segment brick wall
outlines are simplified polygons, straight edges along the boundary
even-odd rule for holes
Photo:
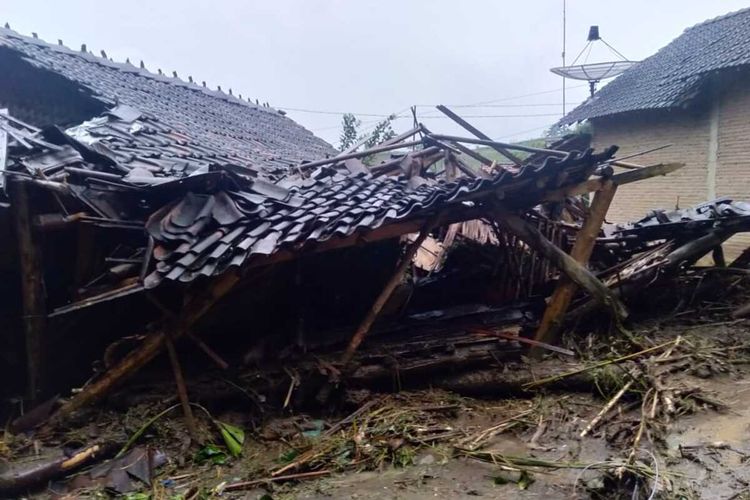
[[[644,165],[671,162],[685,162],[685,167],[667,176],[650,179],[620,187],[608,215],[609,221],[618,222],[637,220],[656,208],[672,209],[677,206],[684,208],[707,200],[709,194],[708,177],[708,164],[711,110],[707,108],[697,111],[676,110],[597,119],[593,123],[593,147],[598,150],[613,144],[620,146],[619,157],[667,144],[673,144],[669,148],[633,158],[633,162]],[[719,119],[716,170],[716,196],[729,196],[736,200],[750,201],[750,85],[738,83],[725,90],[719,97]],[[750,235],[745,234],[733,238],[723,246],[728,260],[750,245]]]
[[[734,199],[750,202],[750,86],[744,81],[736,81],[720,98],[718,139],[718,154],[716,184],[716,190],[717,196],[728,196]],[[729,258],[733,258],[750,245],[750,234],[746,233],[734,237],[724,244],[724,250]]]
[[[675,111],[665,113],[609,118],[593,122],[593,146],[597,151],[616,143],[620,148],[616,156],[621,157],[668,144],[673,144],[668,148],[634,158],[630,161],[643,165],[672,162],[685,162],[685,167],[666,176],[646,180],[622,186],[618,190],[608,216],[614,223],[637,220],[651,210],[659,208],[670,209],[687,207],[706,200],[707,157],[709,141],[708,113],[692,113]]]

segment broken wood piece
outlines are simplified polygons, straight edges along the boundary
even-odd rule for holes
[[[617,186],[609,180],[595,195],[588,214],[576,236],[575,242],[569,255],[582,266],[587,265],[608,210],[616,192]],[[566,276],[561,275],[557,285],[549,301],[535,336],[536,341],[546,343],[554,342],[567,310],[577,289],[576,283]]]
[[[579,435],[580,438],[583,438],[594,429],[603,418],[617,403],[622,397],[632,386],[634,382],[630,380],[609,400],[601,410],[581,432]]]
[[[478,329],[480,330],[474,330],[476,334],[483,336],[487,336],[501,338],[514,341],[536,347],[538,347],[569,356],[576,356],[573,351],[549,344],[510,333],[499,331],[491,331]]]
[[[102,377],[91,384],[64,404],[53,417],[53,421],[62,419],[85,406],[100,400],[108,394],[111,390],[153,359],[161,351],[166,341],[166,335],[164,331],[158,331],[147,336],[142,345],[136,350],[130,353],[116,365],[105,372]],[[229,292],[240,279],[239,273],[229,272],[216,278],[209,286],[205,293],[193,296],[187,303],[183,320],[179,327],[172,332],[173,339],[177,339],[184,334],[186,330],[201,318],[215,303]]]
[[[333,426],[322,434],[327,437],[333,435],[346,425],[350,424],[357,418],[362,415],[381,402],[380,398],[375,398],[364,404],[352,413],[346,417],[342,420],[333,425]]]
[[[578,184],[547,192],[541,199],[542,202],[562,201],[566,198],[580,195],[600,190],[606,182],[610,181],[617,186],[623,185],[653,177],[666,175],[683,167],[685,163],[668,163],[666,164],[659,164],[646,167],[630,172],[625,172],[613,175],[608,178],[596,178],[587,180]]]
[[[423,144],[423,140],[415,140],[400,143],[381,145],[358,152],[354,152],[347,154],[341,154],[337,156],[325,159],[310,162],[299,165],[301,169],[305,170],[353,158],[359,158],[379,153]]]
[[[649,354],[674,345],[679,342],[680,336],[674,340],[663,343],[637,352],[616,358],[595,363],[591,365],[570,371],[565,373],[544,378],[525,384],[524,388],[528,389],[544,385],[548,383],[553,382],[588,371],[596,369],[613,364],[617,364]]]
[[[0,495],[20,494],[41,487],[51,480],[65,476],[97,461],[112,455],[117,450],[117,443],[99,443],[78,450],[69,456],[65,455],[35,463],[24,469],[12,466],[0,473]]]
[[[610,308],[615,318],[623,321],[628,315],[627,309],[608,287],[601,282],[594,274],[548,240],[544,236],[537,228],[529,224],[519,216],[499,209],[496,213],[497,220],[512,233],[532,248],[548,259],[574,282],[584,288],[598,302],[604,304]]]
[[[477,129],[445,106],[443,105],[439,105],[435,107],[465,129],[480,139],[487,140],[491,140],[491,138]],[[512,153],[505,147],[499,144],[487,144],[493,149],[509,159],[514,165],[519,166],[524,162]]]
[[[29,181],[14,177],[6,183],[11,205],[12,217],[17,241],[20,266],[22,307],[26,355],[26,395],[29,400],[35,402],[45,394],[47,384],[45,335],[47,322],[44,277],[41,249],[33,223],[29,186]]]
[[[177,388],[178,396],[182,407],[186,425],[191,438],[196,443],[200,442],[199,436],[192,411],[183,374],[176,349],[170,332],[166,334],[165,342]]]
[[[190,331],[186,331],[186,336],[214,362],[220,369],[225,370],[229,369],[229,364],[220,356],[209,346],[198,337]]]
[[[490,139],[479,139],[439,134],[429,135],[426,137],[430,139],[473,144],[488,146],[495,148],[496,147],[521,151],[532,153],[542,153],[550,156],[554,156],[562,158],[566,157],[570,153],[562,151],[525,146],[518,144],[511,144],[494,141]]]
[[[247,489],[271,482],[279,482],[297,480],[316,478],[330,474],[331,470],[321,470],[319,471],[314,471],[264,478],[260,479],[229,484],[224,487],[222,491],[235,491]]]
[[[732,318],[738,319],[740,318],[744,318],[748,316],[750,316],[750,303],[748,303],[734,310],[731,314]]]
[[[418,236],[408,247],[394,273],[388,281],[353,335],[341,359],[341,363],[344,367],[351,361],[358,347],[362,343],[369,332],[371,327],[387,301],[400,282],[404,274],[410,265],[415,254],[438,221],[441,216],[437,215],[426,222],[422,228]]]

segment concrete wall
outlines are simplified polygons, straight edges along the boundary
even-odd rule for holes
[[[620,148],[619,157],[667,144],[673,145],[669,148],[634,158],[630,161],[644,165],[666,162],[681,162],[687,164],[684,168],[667,176],[630,184],[619,189],[607,218],[614,222],[632,221],[642,217],[649,211],[657,208],[672,209],[676,207],[683,208],[720,196],[729,196],[736,200],[750,201],[750,86],[737,81],[719,94],[702,110],[681,110],[610,117],[593,121],[593,146],[598,150],[616,143]],[[750,245],[750,235],[740,235],[723,245],[729,260]]]

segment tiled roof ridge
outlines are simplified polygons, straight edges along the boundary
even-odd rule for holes
[[[744,14],[750,14],[750,7],[747,7],[734,11],[703,21],[685,29],[683,33],[711,24],[718,22],[723,21],[729,18]]]
[[[209,96],[228,102],[275,114],[284,114],[272,107],[259,105],[252,102],[243,100],[232,94],[228,94],[222,91],[219,85],[216,91],[197,83],[183,80],[173,71],[174,76],[168,76],[164,74],[153,73],[146,68],[136,66],[128,61],[124,62],[117,62],[105,57],[104,50],[102,56],[97,56],[89,51],[85,51],[86,45],[82,45],[82,50],[75,50],[63,44],[61,40],[56,44],[43,40],[33,33],[31,37],[21,34],[10,28],[7,22],[4,26],[0,26],[0,46],[2,45],[1,38],[5,36],[14,38],[69,55],[79,57],[87,61],[121,71],[138,74],[140,76],[165,83],[182,86],[196,92],[201,92]]]

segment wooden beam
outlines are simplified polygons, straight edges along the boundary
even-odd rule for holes
[[[508,230],[521,239],[525,243],[548,259],[574,282],[586,290],[596,301],[604,304],[611,308],[614,316],[620,320],[625,319],[628,314],[626,308],[612,292],[594,274],[548,240],[538,229],[531,225],[515,214],[499,210],[496,214],[497,220]]]
[[[28,180],[13,178],[7,184],[16,236],[20,268],[22,305],[26,355],[26,394],[29,400],[34,402],[44,395],[47,388],[45,336],[47,323],[45,291],[41,248],[33,222]]]
[[[428,135],[427,138],[460,143],[465,143],[489,146],[492,147],[499,147],[534,153],[541,153],[552,156],[563,157],[567,156],[569,153],[567,152],[555,150],[525,146],[517,144],[511,144],[494,141],[490,139],[478,139],[438,134]]]
[[[347,154],[342,154],[329,158],[301,164],[298,168],[305,169],[309,169],[320,166],[338,162],[353,158],[359,158],[382,152],[409,147],[415,146],[424,144],[422,140],[415,140],[394,144],[390,144],[382,145],[358,152],[354,152]]]
[[[189,399],[184,377],[177,352],[171,334],[167,334],[165,341],[176,384],[178,396],[184,414],[186,426],[190,436],[194,443],[200,443],[200,439]]]
[[[402,257],[400,262],[393,274],[375,300],[365,317],[357,328],[341,358],[341,363],[345,368],[352,359],[357,349],[364,340],[388,299],[401,281],[404,274],[409,267],[414,256],[428,235],[432,228],[436,226],[440,216],[435,216],[430,219],[422,228],[417,238],[411,243]]]
[[[81,392],[74,396],[58,410],[53,419],[59,420],[86,406],[102,399],[115,387],[126,380],[160,353],[166,343],[166,332],[162,329],[147,336],[139,348],[130,353],[117,364],[105,372],[103,376],[88,386]],[[183,309],[182,321],[170,332],[173,340],[179,338],[207,312],[214,304],[228,293],[240,280],[240,274],[231,271],[216,278],[203,293],[195,295],[188,301]]]
[[[620,185],[626,184],[662,175],[665,175],[675,171],[685,166],[685,163],[668,163],[664,164],[659,164],[632,170],[614,175],[610,178],[615,184]]]
[[[0,127],[0,188],[3,188],[5,184],[5,170],[7,159],[7,155],[8,135],[2,127]],[[0,120],[8,116],[8,109],[0,109]]]
[[[577,234],[576,239],[569,255],[582,266],[586,266],[593,250],[598,235],[608,210],[614,197],[617,187],[612,181],[608,181],[595,195],[588,214]],[[549,301],[538,329],[535,336],[535,341],[547,343],[554,343],[565,314],[577,289],[577,284],[565,275],[561,275],[557,285]]]
[[[468,131],[480,139],[491,141],[491,138],[467,122],[465,120],[443,105],[438,105],[437,109]],[[520,166],[523,162],[522,160],[514,155],[503,145],[492,143],[494,144],[486,144],[507,158],[517,166]]]
[[[608,178],[603,177],[587,180],[581,183],[551,191],[545,194],[540,202],[562,201],[566,198],[600,190],[607,182],[611,182],[617,186],[623,185],[653,177],[666,175],[683,167],[685,163],[668,163],[666,164],[659,164],[641,168],[633,171],[616,174]]]

